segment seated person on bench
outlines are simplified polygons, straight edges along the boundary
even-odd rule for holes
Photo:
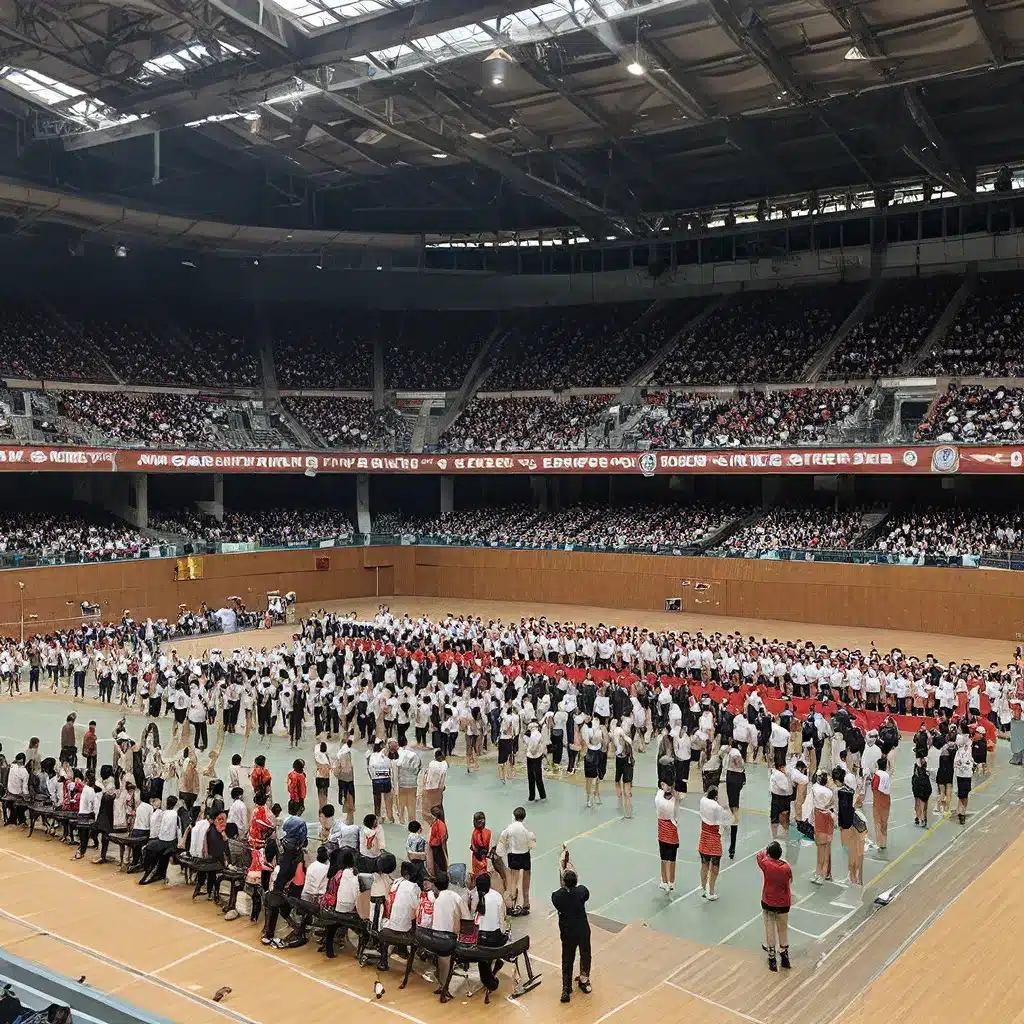
[[[305,871],[305,878],[299,899],[308,906],[301,909],[292,923],[292,930],[281,944],[285,948],[293,948],[303,945],[308,941],[307,928],[328,888],[330,853],[324,844],[318,848],[316,859]]]
[[[412,956],[411,949],[414,943],[414,928],[421,891],[420,886],[411,880],[415,870],[410,862],[403,861],[400,868],[400,878],[392,882],[386,898],[384,910],[385,916],[380,929],[380,957],[378,969],[382,971],[389,970],[388,953],[389,944],[407,947],[406,956]]]
[[[433,902],[433,916],[431,928],[417,928],[417,940],[428,949],[437,954],[438,972],[438,986],[434,994],[439,995],[442,1003],[450,1001],[452,997],[448,989],[452,968],[452,958],[461,928],[462,919],[469,913],[460,896],[450,886],[448,872],[437,870],[433,882],[436,892]],[[421,940],[427,936],[434,941],[426,946]],[[450,945],[448,953],[442,951]]]

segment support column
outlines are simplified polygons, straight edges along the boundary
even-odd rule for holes
[[[223,474],[214,474],[210,477],[211,483],[211,500],[196,502],[197,508],[202,512],[211,516],[219,522],[223,522],[224,514],[224,479]]]
[[[357,474],[356,506],[357,516],[357,532],[367,536],[371,533],[372,525],[370,502],[370,479],[369,474]]]
[[[762,507],[767,510],[780,503],[783,493],[783,478],[775,476],[767,476],[762,479]]]
[[[452,514],[453,508],[454,478],[450,476],[442,476],[439,478],[440,490],[440,513],[442,516]]]
[[[135,473],[130,475],[129,490],[129,513],[134,519],[134,525],[139,529],[144,529],[148,527],[148,473]]]
[[[547,484],[547,478],[543,476],[530,476],[531,503],[535,510],[541,513],[547,513],[549,509],[549,490]]]

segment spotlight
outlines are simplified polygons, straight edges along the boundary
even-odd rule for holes
[[[128,254],[128,249],[125,245],[120,245],[115,247],[114,254],[116,258],[126,258]]]
[[[433,158],[441,160],[447,159],[448,154],[440,151],[436,151],[431,154]]]
[[[863,61],[868,59],[858,46],[854,45],[848,49],[844,57],[845,60],[852,61]]]
[[[639,62],[635,60],[628,64],[626,69],[630,75],[639,77],[645,75],[645,67]]]
[[[489,84],[495,87],[500,87],[504,85],[508,66],[514,62],[512,57],[504,50],[497,47],[484,58],[485,75]]]
[[[258,267],[259,265],[259,260],[257,259],[253,259],[252,264],[253,262],[253,265]]]
[[[381,264],[377,264],[379,265],[376,265],[376,271],[380,273],[383,269],[383,268]]]

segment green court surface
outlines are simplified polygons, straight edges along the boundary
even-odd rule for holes
[[[761,764],[748,766],[735,861],[723,860],[716,903],[701,899],[697,844],[700,829],[697,792],[686,795],[679,823],[681,841],[675,892],[661,891],[653,798],[656,774],[652,749],[637,758],[633,819],[622,818],[611,777],[603,784],[602,805],[588,810],[581,777],[547,779],[547,800],[529,804],[524,776],[503,786],[497,777],[492,756],[482,759],[480,770],[470,775],[459,757],[451,761],[444,803],[450,832],[449,855],[452,862],[468,861],[473,813],[482,809],[496,838],[518,804],[528,807],[527,825],[536,835],[532,887],[533,919],[551,915],[550,892],[557,887],[557,859],[562,843],[567,843],[581,879],[591,891],[590,911],[608,929],[633,921],[706,945],[726,943],[759,950],[762,937],[760,906],[761,876],[754,856],[769,842],[767,768]],[[909,774],[913,753],[906,740],[897,751],[888,847],[883,853],[869,847],[864,859],[865,889],[832,883],[811,885],[815,861],[815,846],[791,830],[785,853],[794,870],[791,944],[795,952],[835,936],[867,900],[911,876],[940,855],[961,828],[956,820],[932,818],[927,831],[914,826]],[[0,702],[0,740],[9,759],[34,735],[41,737],[44,755],[58,753],[60,728],[70,710],[76,710],[80,727],[93,718],[98,722],[101,765],[111,743],[111,731],[120,715],[114,706],[22,697]],[[226,779],[232,753],[244,751],[243,763],[250,767],[255,754],[266,753],[277,797],[295,757],[304,757],[310,782],[306,819],[316,821],[312,780],[313,738],[291,751],[284,735],[268,741],[227,735],[218,764],[220,778]],[[1020,784],[1021,770],[1008,765],[1009,746],[1002,741],[990,761],[991,775],[976,777],[967,824],[975,821],[1011,787]],[[360,750],[356,755],[357,820],[373,808]],[[388,847],[400,856],[405,847],[405,826],[385,825]],[[846,876],[846,858],[837,833],[833,846],[833,876]],[[147,719],[132,714],[128,729],[137,738]],[[159,722],[164,749],[170,745],[170,718]]]

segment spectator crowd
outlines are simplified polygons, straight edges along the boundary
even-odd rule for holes
[[[542,512],[524,505],[458,511],[427,520],[406,520],[399,525],[399,532],[433,538],[452,544],[458,543],[509,546],[527,548],[575,546],[608,550],[643,549],[655,552],[704,545],[716,532],[750,511],[726,504],[680,504],[652,503],[618,507],[595,504],[575,504],[553,512]]]
[[[282,400],[287,411],[305,426],[315,432],[326,447],[344,449],[402,451],[408,448],[409,434],[404,417],[393,407],[375,410],[371,398],[339,397],[289,397]]]
[[[672,301],[652,320],[638,323],[649,304],[640,302],[565,307],[524,315],[509,334],[487,381],[488,388],[495,390],[567,389],[571,388],[619,386],[655,352],[659,349],[667,338],[696,315],[701,303],[690,301]]]
[[[918,369],[919,375],[1009,377],[1024,377],[1024,276],[1014,273],[982,278],[945,336]]]
[[[917,430],[917,440],[946,443],[953,442],[982,443],[1019,443],[1024,437],[1024,420],[1021,415],[1024,404],[1024,388],[988,388],[980,385],[964,386],[952,384],[935,403]]]
[[[387,325],[383,315],[375,312],[331,309],[309,310],[303,307],[281,306],[271,310],[268,315],[274,338],[275,365],[279,386],[289,389],[328,389],[349,388],[369,390],[373,387],[373,353],[375,341],[387,337]]]
[[[807,364],[832,336],[860,298],[861,290],[852,286],[840,285],[827,287],[780,289],[750,292],[725,301],[720,308],[709,315],[696,330],[684,335],[656,372],[655,381],[660,384],[699,384],[720,385],[733,383],[792,382],[804,379]]]
[[[449,451],[520,451],[580,449],[589,447],[588,432],[600,412],[608,403],[608,396],[573,396],[565,400],[547,397],[475,397],[440,440],[439,448]]]
[[[964,555],[982,555],[1006,551],[1020,551],[1024,546],[1024,514],[1018,508],[993,512],[977,509],[951,509],[930,507],[895,512],[886,519],[873,546],[875,550],[900,557],[958,557]]]
[[[795,508],[781,507],[772,510],[758,520],[744,525],[718,545],[720,549],[752,555],[786,549],[827,550],[857,549],[857,540],[865,533],[863,511],[836,511],[824,508],[804,507]]]
[[[64,416],[93,426],[115,442],[162,447],[216,448],[230,446],[229,442],[217,428],[226,423],[227,413],[223,406],[213,401],[190,395],[164,392],[152,393],[66,391],[61,394],[59,409]]]
[[[151,528],[191,539],[233,543],[248,543],[268,546],[333,538],[350,538],[354,533],[351,521],[336,508],[274,508],[270,509],[225,510],[222,521],[188,510],[166,510],[150,514]]]
[[[43,557],[72,554],[85,562],[138,557],[143,549],[148,549],[153,542],[125,523],[110,518],[62,513],[8,512],[0,513],[0,552],[7,554],[27,554]]]
[[[826,388],[817,390],[760,391],[740,392],[736,398],[674,392],[649,394],[647,405],[629,430],[629,440],[661,449],[700,447],[783,446],[820,443],[827,439],[830,429],[850,414],[863,399],[865,390],[858,388]]]
[[[821,379],[875,378],[897,374],[901,368],[917,351],[960,285],[960,279],[952,276],[900,279],[886,283],[877,297],[873,311],[852,329],[833,355]]]
[[[494,312],[416,311],[397,318],[384,349],[385,382],[387,387],[398,389],[453,391],[461,387],[467,372],[488,336],[499,324],[499,314]]]

